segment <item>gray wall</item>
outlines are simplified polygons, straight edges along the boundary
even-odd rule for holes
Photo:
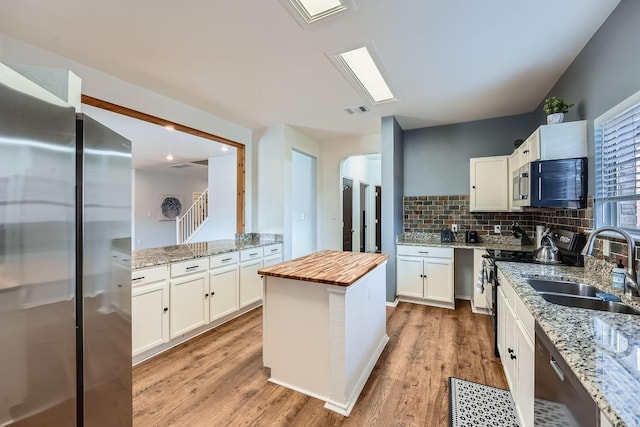
[[[409,196],[442,195],[458,195],[469,194],[469,158],[499,155],[507,155],[513,152],[513,139],[526,139],[536,128],[532,114],[524,114],[492,119],[484,120],[434,127],[417,129],[404,132],[404,195]]]
[[[395,256],[396,252],[395,243],[395,237],[403,232],[403,133],[401,128],[394,117],[383,117],[381,123],[381,157],[382,209],[382,223],[381,227],[382,239],[382,253],[389,255],[387,267],[387,301],[394,301],[396,293],[396,263]]]
[[[592,38],[552,89],[547,96],[558,96],[575,105],[564,120],[588,120],[589,158],[589,170],[594,171],[594,137],[593,120],[636,92],[640,90],[640,0],[623,0]],[[541,105],[534,112],[537,123],[546,123],[546,118]],[[595,189],[594,173],[589,172],[589,192],[593,193]]]

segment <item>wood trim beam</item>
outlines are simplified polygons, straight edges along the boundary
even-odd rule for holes
[[[81,97],[81,102],[87,105],[103,109],[164,127],[171,126],[174,130],[179,131],[230,146],[236,148],[237,166],[237,189],[236,210],[237,214],[236,221],[236,233],[244,233],[245,229],[245,160],[246,151],[245,145],[222,137],[168,120],[96,98],[83,94]]]

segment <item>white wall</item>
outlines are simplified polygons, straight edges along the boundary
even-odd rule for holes
[[[134,236],[133,249],[139,249],[166,246],[176,244],[176,228],[175,221],[159,221],[159,194],[171,194],[182,195],[186,206],[185,210],[190,206],[193,192],[201,192],[207,188],[207,180],[176,174],[152,171],[135,170]]]
[[[98,70],[0,33],[0,62],[35,66],[59,68],[72,71],[82,79],[82,93],[94,97],[162,118],[235,141],[246,146],[245,171],[246,175],[245,196],[245,222],[249,232],[255,223],[251,215],[257,211],[252,207],[253,195],[252,173],[253,169],[252,130],[241,126],[157,93],[115,77]]]
[[[291,202],[292,228],[292,258],[303,256],[317,251],[317,170],[315,157],[309,156],[300,152],[293,150],[292,155],[292,198]]]
[[[320,158],[319,162],[320,186],[318,203],[319,207],[318,216],[318,249],[323,250],[327,249],[342,250],[342,199],[341,166],[342,161],[351,156],[366,154],[379,154],[381,150],[381,136],[377,134],[368,136],[344,138],[321,142],[320,147]]]
[[[236,231],[236,192],[237,188],[236,175],[236,155],[230,155],[226,156],[208,158],[209,216],[206,222],[189,242],[201,242],[222,239],[234,239]]]
[[[354,233],[353,234],[353,252],[360,252],[361,227],[360,184],[367,184],[366,205],[365,210],[367,218],[367,234],[365,240],[365,251],[370,252],[375,252],[375,186],[381,185],[381,163],[380,159],[369,159],[367,156],[361,155],[350,157],[343,161],[341,169],[341,176],[353,180],[353,214],[352,221]]]
[[[293,150],[318,158],[320,153],[320,144],[312,138],[293,128],[286,125],[279,124],[266,129],[258,139],[258,187],[256,191],[258,195],[258,214],[257,228],[260,233],[280,233],[284,235],[284,249],[283,260],[291,259],[292,237],[291,204],[292,200],[292,154]]]

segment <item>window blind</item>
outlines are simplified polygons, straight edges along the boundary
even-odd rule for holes
[[[601,123],[600,129],[596,139],[597,143],[597,173],[600,179],[597,180],[597,198],[601,201],[631,200],[640,198],[640,102],[625,111]]]

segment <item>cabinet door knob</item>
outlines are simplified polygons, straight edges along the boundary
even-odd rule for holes
[[[510,348],[508,348],[508,353],[513,354],[514,352],[514,350]]]
[[[215,294],[215,292],[211,292],[211,296],[214,296]]]
[[[512,354],[510,356],[511,360],[512,360],[516,359],[516,355]]]
[[[475,189],[476,187],[477,186],[472,186],[472,189]]]
[[[205,295],[205,297],[206,299],[209,295],[207,292]]]
[[[166,307],[162,310],[165,312],[169,311],[168,310],[168,308]]]

